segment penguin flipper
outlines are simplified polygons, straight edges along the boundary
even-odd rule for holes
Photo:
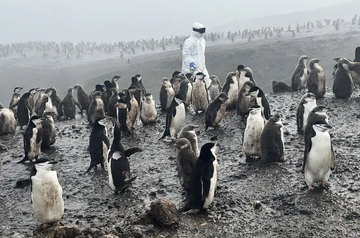
[[[312,147],[311,137],[309,138],[307,139],[306,137],[305,142],[306,140],[305,147],[304,156],[303,161],[302,170],[301,170],[303,174],[304,172],[307,160],[307,156],[310,151]]]
[[[278,158],[282,158],[283,156],[283,143],[281,139],[281,137],[279,137],[275,139],[275,145],[276,157]]]
[[[130,148],[124,151],[126,157],[129,157],[133,154],[138,152],[142,152],[143,150],[141,148],[135,147],[134,148]]]
[[[264,115],[267,121],[268,119],[269,121],[270,115],[271,117],[270,106],[267,99],[266,99],[265,95],[263,95],[262,99],[262,103],[261,101],[263,108],[264,106]]]
[[[11,109],[17,106],[18,106],[18,105],[20,101],[19,99],[15,104],[14,104],[8,109]]]
[[[303,106],[299,106],[297,110],[297,116],[296,114],[297,122],[297,130],[299,134],[303,132],[302,129],[304,124],[303,120],[304,108]]]
[[[228,93],[230,88],[230,85],[227,81],[224,85],[222,92],[225,92],[228,97]]]
[[[331,145],[331,153],[332,151],[331,156],[331,167],[330,165],[331,170],[334,170],[335,166],[335,154],[333,150],[333,148]]]
[[[202,200],[205,200],[209,193],[211,184],[211,179],[213,175],[214,171],[214,166],[213,168],[212,162],[211,164],[207,166],[208,167],[204,169],[204,172],[201,177],[202,187],[202,192],[201,197],[202,195]]]

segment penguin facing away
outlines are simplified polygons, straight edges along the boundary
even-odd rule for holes
[[[264,164],[276,162],[284,162],[284,152],[285,148],[284,146],[283,125],[279,115],[273,115],[267,122],[264,127],[263,131],[261,135],[261,151],[262,161]]]
[[[191,148],[193,151],[197,159],[200,154],[200,151],[198,145],[198,140],[197,135],[195,131],[195,128],[199,127],[198,126],[190,124],[189,125],[185,125],[182,129],[178,138],[178,139],[183,138],[187,139],[190,143]]]
[[[90,125],[93,125],[98,118],[106,117],[105,116],[105,112],[104,108],[105,106],[102,99],[102,92],[98,91],[95,91],[94,95],[93,93],[93,98],[90,104],[87,117],[88,121]]]
[[[195,82],[193,83],[192,92],[192,105],[196,114],[200,112],[200,111],[204,112],[208,106],[209,101],[208,100],[208,93],[204,79],[205,79],[206,75],[205,75],[201,72],[200,72],[195,75]]]
[[[185,106],[188,107],[192,102],[193,101],[192,96],[193,87],[192,84],[188,78],[183,74],[179,74],[178,77],[180,77],[180,84],[179,88],[178,97],[179,98],[184,101]]]
[[[110,143],[108,138],[106,126],[109,120],[108,118],[103,117],[96,119],[92,131],[90,135],[90,150],[91,162],[89,167],[86,172],[86,173],[90,171],[92,168],[96,167],[99,163],[104,170],[104,163],[106,162],[107,158],[108,151]]]
[[[316,98],[320,98],[323,97],[326,91],[326,80],[323,68],[319,65],[320,59],[315,58],[309,61],[310,72],[307,84],[308,90],[308,92],[315,94]]]
[[[343,99],[350,98],[354,90],[354,84],[353,79],[351,74],[344,66],[344,60],[340,59],[337,64],[338,67],[334,73],[333,78],[334,78],[333,85],[333,92],[336,98]]]
[[[305,136],[305,147],[303,165],[303,170],[305,174],[305,180],[307,185],[309,189],[313,189],[312,184],[316,183],[321,182],[322,186],[326,187],[331,172],[334,168],[335,160],[335,155],[332,147],[331,138],[328,129],[332,127],[324,119],[318,120],[312,124],[308,124]]]
[[[90,103],[90,99],[88,94],[85,90],[81,85],[78,84],[74,86],[74,89],[77,90],[77,100],[81,107],[80,113],[82,114],[84,109],[87,113],[89,108]]]
[[[167,111],[170,107],[174,96],[175,96],[175,92],[168,78],[164,77],[162,80],[162,85],[160,91],[160,97],[161,111],[163,112]]]
[[[197,157],[191,147],[190,141],[188,139],[184,138],[180,138],[175,142],[174,146],[177,148],[176,153],[176,158],[177,164],[178,174],[180,181],[180,183],[184,189],[188,192],[190,188],[190,181],[193,168],[196,162]]]
[[[310,57],[303,55],[299,57],[298,63],[292,75],[291,84],[292,89],[293,91],[297,91],[302,89],[306,86],[309,73],[306,63],[308,58]]]
[[[140,107],[140,118],[142,122],[144,125],[152,123],[155,123],[157,118],[157,114],[155,101],[150,93],[146,93]]]
[[[259,87],[255,86],[253,86],[249,91],[251,105],[259,105],[262,109],[262,113],[265,119],[269,121],[270,115],[271,117],[270,106],[266,97],[264,93]]]
[[[297,130],[299,134],[302,134],[305,130],[307,122],[308,117],[311,111],[317,106],[316,99],[315,95],[313,93],[309,92],[309,93],[304,94],[301,99],[298,107],[297,110],[296,119],[297,117]]]
[[[41,152],[42,136],[42,127],[41,123],[42,119],[39,116],[35,115],[30,118],[29,123],[27,127],[23,136],[24,146],[24,154],[25,154],[24,158],[20,161],[17,163],[22,163],[28,160],[32,161],[34,159],[38,160],[37,159]]]
[[[17,124],[14,113],[12,110],[5,108],[0,107],[0,135],[3,135],[13,133],[15,132]]]
[[[205,130],[207,130],[210,126],[216,129],[219,127],[219,124],[224,116],[225,116],[226,110],[226,103],[228,99],[228,97],[225,92],[222,92],[210,103],[205,112]]]
[[[238,98],[238,92],[239,94],[238,87],[238,81],[234,72],[229,72],[226,77],[226,81],[223,87],[223,92],[225,92],[228,98],[228,99],[225,104],[227,109],[231,109],[236,107],[236,103]]]
[[[243,150],[248,160],[251,157],[257,157],[261,158],[261,135],[263,131],[265,123],[263,116],[261,114],[261,107],[257,105],[254,105],[250,110],[249,114],[247,118],[246,128],[245,128],[243,140]]]
[[[346,58],[342,58],[340,59],[343,66],[351,75],[353,80],[353,83],[356,84],[360,85],[360,62],[354,62]]]
[[[160,140],[166,137],[171,137],[172,141],[176,139],[179,132],[185,123],[185,118],[186,114],[185,110],[185,106],[182,100],[175,96],[173,100],[172,104],[167,114],[166,121],[166,126],[164,132],[162,136],[159,140]]]
[[[55,225],[59,225],[59,222],[62,217],[64,213],[64,204],[62,196],[62,188],[58,180],[56,171],[52,171],[52,166],[58,162],[42,158],[36,161],[30,175],[31,189],[31,200],[35,218],[43,224],[55,223]]]
[[[131,177],[130,169],[130,165],[128,159],[131,155],[137,152],[143,151],[139,148],[132,148],[125,151],[121,143],[121,134],[120,125],[115,121],[114,134],[114,138],[109,152],[107,161],[108,171],[109,185],[114,192],[116,193],[125,191],[125,189],[131,186],[131,182],[135,180],[137,176]]]
[[[185,212],[191,209],[208,209],[212,202],[215,194],[218,172],[218,164],[217,157],[215,151],[216,147],[214,143],[207,143],[202,146],[199,158],[197,159],[192,172],[190,180],[190,187],[188,195],[187,193],[186,203],[184,207],[179,211]]]
[[[109,99],[108,106],[108,111],[107,109],[108,115],[109,116],[115,118],[116,118],[116,108],[115,106],[118,100],[118,92],[116,88],[117,87],[114,87],[110,89],[111,95]]]

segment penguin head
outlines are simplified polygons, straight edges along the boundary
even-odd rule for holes
[[[216,156],[215,151],[216,153],[216,144],[212,142],[211,142],[204,144],[201,148],[199,159],[199,160],[210,161],[212,161],[211,162],[215,160]]]
[[[167,77],[163,77],[162,79],[162,83],[163,85],[167,85],[169,83],[169,79]]]
[[[112,81],[117,81],[122,77],[119,75],[114,75],[112,79]]]
[[[172,75],[172,79],[173,78],[179,75],[181,73],[178,71],[174,71]]]
[[[224,103],[228,98],[228,97],[225,92],[221,92],[217,97],[218,100],[222,103]]]
[[[311,112],[316,114],[317,115],[322,116],[327,119],[328,118],[327,113],[327,108],[323,106],[318,106],[314,108]]]
[[[104,92],[104,85],[100,84],[96,84],[95,87],[95,91]]]
[[[198,72],[197,74],[196,72],[195,79],[203,80],[206,76],[204,73],[201,72]]]
[[[145,100],[148,101],[152,101],[153,99],[153,97],[151,93],[146,93],[144,96]]]
[[[30,95],[32,96],[36,93],[39,88],[33,88],[29,90]]]
[[[108,80],[106,80],[105,79],[104,84],[107,90],[109,90],[113,87],[112,83]]]
[[[20,97],[20,93],[18,92],[14,92],[12,96],[14,97],[12,98],[19,98]]]
[[[242,91],[248,92],[248,93],[247,92],[246,96],[251,96],[248,94],[249,92],[250,90],[254,85],[255,84],[251,81],[246,81],[243,86],[242,89],[245,89]]]
[[[250,112],[253,116],[254,115],[258,113],[261,113],[261,107],[258,105],[254,105],[249,109],[249,114]]]
[[[75,90],[79,90],[83,87],[81,85],[77,84],[74,86],[74,87]]]
[[[218,77],[215,75],[211,75],[210,78],[212,84],[214,85],[218,85],[218,81],[219,81]]]
[[[248,95],[252,97],[256,97],[260,96],[259,93],[260,92],[260,88],[256,86],[252,86],[249,91],[247,95]]]
[[[37,116],[39,115],[34,115],[30,118],[29,125],[31,123],[35,125],[42,123],[41,122],[41,117]]]
[[[316,98],[315,94],[314,94],[310,92],[309,92],[305,94],[304,94],[302,98],[303,98],[304,102],[304,103],[313,102],[315,101],[316,103]]]
[[[237,83],[236,74],[235,72],[234,72],[229,72],[226,77],[226,82],[236,83],[235,82]]]
[[[238,71],[244,70],[245,66],[243,65],[238,65],[237,68]]]
[[[309,57],[305,55],[301,55],[303,56],[300,56],[299,61],[299,63],[306,63],[306,62]]]
[[[69,87],[68,90],[68,94],[72,94],[74,90],[74,88],[73,87]]]
[[[24,88],[20,87],[15,87],[13,91],[15,93],[20,93],[20,91]]]
[[[189,149],[191,146],[191,145],[188,139],[184,138],[180,138],[175,142],[174,146],[179,150],[185,149]]]
[[[137,79],[137,81],[141,81],[142,79],[141,75],[140,74],[136,74],[135,76]]]
[[[131,83],[135,85],[137,85],[138,81],[138,78],[136,77],[132,77],[131,79]]]
[[[271,122],[275,124],[278,124],[282,126],[281,117],[279,114],[274,114],[276,115],[272,115],[269,119],[269,122]]]
[[[96,98],[101,98],[101,97],[103,93],[102,91],[95,91],[93,95],[94,100]]]
[[[51,171],[53,166],[53,165],[57,163],[57,161],[53,161],[46,158],[41,158],[37,160],[36,161],[34,164],[34,169],[35,167],[36,171],[40,170],[45,171]]]
[[[49,95],[49,96],[54,95],[58,94],[57,93],[56,89],[53,87],[49,87],[51,88],[47,88],[45,91],[45,93]]]
[[[309,65],[310,69],[316,68],[315,67],[315,65],[319,63],[321,60],[317,58],[314,58],[309,61]]]
[[[31,96],[29,92],[27,92],[23,94],[21,98],[25,100],[28,100]]]
[[[126,97],[126,93],[125,92],[122,92],[118,93],[118,99],[122,101],[125,101]]]

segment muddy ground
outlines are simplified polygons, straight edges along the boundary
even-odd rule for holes
[[[140,123],[136,124],[134,136],[124,137],[122,141],[125,148],[136,146],[145,150],[132,156],[130,160],[132,173],[137,176],[132,188],[119,195],[114,194],[108,185],[106,172],[101,171],[84,174],[91,161],[87,149],[90,132],[85,117],[77,116],[76,120],[56,122],[57,133],[55,146],[41,154],[59,162],[54,168],[58,173],[65,204],[65,213],[61,221],[65,224],[78,224],[81,229],[99,228],[105,233],[111,233],[123,236],[164,237],[360,237],[360,207],[359,124],[360,91],[358,88],[350,100],[336,100],[330,90],[318,104],[328,106],[334,148],[336,155],[336,167],[329,180],[331,186],[329,190],[317,189],[310,191],[306,187],[301,169],[304,145],[302,136],[297,135],[295,117],[297,105],[303,93],[267,94],[273,114],[280,113],[283,118],[285,138],[286,162],[264,166],[246,163],[242,148],[242,139],[245,123],[233,110],[224,119],[219,130],[204,132],[204,115],[187,115],[186,122],[199,125],[199,145],[203,144],[217,136],[220,172],[214,201],[206,215],[193,212],[182,214],[179,228],[174,230],[164,230],[151,225],[133,225],[134,221],[148,209],[152,200],[161,197],[168,198],[180,208],[183,204],[184,194],[177,177],[176,162],[168,158],[176,154],[173,145],[160,141],[165,122],[165,115],[160,114],[156,125],[144,126]],[[207,56],[209,70],[216,72],[221,68],[222,80],[226,73],[241,63],[252,67],[258,84],[264,88],[274,79],[288,81],[299,55],[304,54],[321,58],[328,80],[328,86],[331,87],[332,58],[341,55],[351,58],[359,36],[358,32],[349,31],[340,35],[328,34],[305,37],[264,40],[241,45],[229,44],[210,47]],[[27,81],[38,86],[61,85],[63,91],[74,82],[85,82],[89,85],[102,81],[114,73],[127,71],[122,87],[128,87],[130,75],[140,72],[144,77],[145,87],[157,97],[161,77],[169,75],[179,67],[178,51],[138,56],[139,62],[128,66],[124,63],[120,71],[114,69],[115,59],[106,59],[75,65],[42,67],[40,65],[17,67],[15,63],[3,63],[2,73],[15,81],[19,80],[15,75],[27,74]],[[0,237],[31,237],[33,231],[39,224],[33,216],[30,200],[30,188],[15,189],[16,180],[28,178],[30,166],[16,163],[23,157],[22,135],[19,128],[13,136],[0,137],[0,141],[8,150],[0,152],[3,166],[0,176]],[[253,200],[261,200],[262,208],[256,211],[252,205]],[[55,72],[64,81],[58,81],[51,77]],[[1,94],[9,94],[1,86]],[[76,78],[65,75],[81,75]],[[48,79],[42,79],[43,75],[47,75]]]

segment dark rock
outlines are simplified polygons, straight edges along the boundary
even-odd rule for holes
[[[82,235],[86,235],[92,237],[100,237],[106,235],[105,232],[97,228],[88,228],[82,231]]]
[[[177,227],[179,224],[179,217],[177,209],[174,203],[170,202],[169,200],[164,198],[161,198],[151,203],[150,212],[151,216],[156,224],[161,227]]]
[[[80,231],[78,227],[77,226],[69,225],[67,226],[55,226],[43,229],[42,226],[39,227],[35,230],[34,230],[33,234],[35,238],[74,238],[80,235]]]

